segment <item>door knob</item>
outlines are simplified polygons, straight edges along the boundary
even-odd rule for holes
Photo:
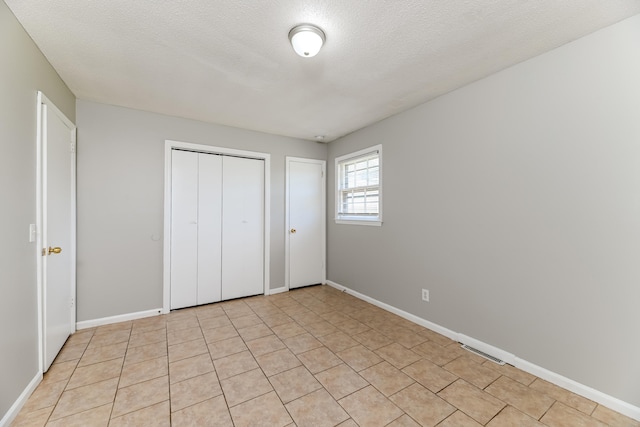
[[[63,250],[59,247],[49,247],[48,250],[48,254],[51,255],[52,253],[57,254],[58,254]]]
[[[297,233],[296,232],[296,229],[293,228],[289,231],[293,234]]]

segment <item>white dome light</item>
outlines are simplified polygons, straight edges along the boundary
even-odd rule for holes
[[[313,57],[318,53],[325,41],[325,35],[322,30],[314,26],[307,24],[295,26],[289,33],[289,38],[294,50],[299,56],[306,57]]]

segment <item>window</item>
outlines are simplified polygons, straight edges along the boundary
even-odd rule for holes
[[[367,149],[336,158],[336,223],[349,224],[374,225],[382,225],[382,146],[378,145]]]

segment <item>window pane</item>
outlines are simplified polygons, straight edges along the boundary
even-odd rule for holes
[[[356,173],[354,172],[349,172],[346,177],[345,184],[345,188],[351,188],[356,186]]]
[[[345,189],[357,187],[362,187],[375,185],[379,185],[379,162],[378,158],[375,158],[342,165],[342,174],[343,178],[342,183],[342,188]]]
[[[366,186],[368,184],[367,175],[367,170],[361,170],[357,172],[356,173],[355,186],[360,187]]]
[[[358,190],[345,191],[341,193],[341,209],[340,213],[344,214],[359,215],[377,215],[379,211],[379,193],[378,189],[369,187],[364,189]]]
[[[379,169],[376,165],[376,167],[369,169],[368,184],[369,185],[378,185],[379,181]]]

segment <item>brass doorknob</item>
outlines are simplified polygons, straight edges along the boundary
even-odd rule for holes
[[[51,255],[52,253],[57,254],[58,254],[63,250],[59,247],[49,247],[48,250],[48,254]]]
[[[296,229],[293,228],[289,231],[293,234],[297,233],[296,232]]]

